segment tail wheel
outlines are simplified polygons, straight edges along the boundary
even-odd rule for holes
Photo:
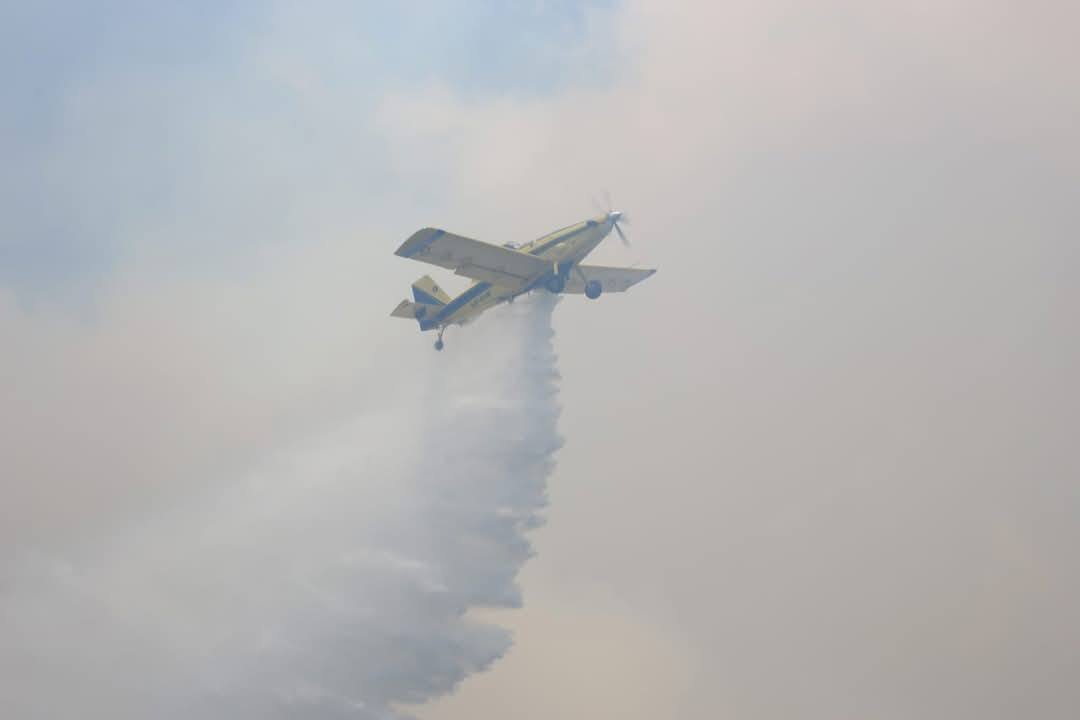
[[[440,351],[443,350],[444,346],[444,341],[440,338],[434,343],[434,347],[436,351]]]
[[[585,296],[590,299],[598,299],[602,293],[602,284],[597,280],[591,280],[586,283],[585,288]]]

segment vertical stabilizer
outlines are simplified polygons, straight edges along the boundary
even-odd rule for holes
[[[425,275],[412,284],[413,297],[416,302],[421,304],[442,306],[447,304],[451,299],[449,295],[437,285],[433,279],[429,276]]]

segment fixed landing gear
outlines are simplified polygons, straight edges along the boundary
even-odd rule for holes
[[[554,294],[562,293],[565,288],[565,281],[563,277],[559,275],[552,275],[544,281],[545,288],[550,292]]]
[[[440,329],[438,333],[438,337],[434,344],[435,351],[441,351],[444,347],[443,335],[444,329]]]

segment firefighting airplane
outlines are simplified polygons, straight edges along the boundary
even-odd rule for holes
[[[453,299],[427,275],[412,284],[413,301],[403,300],[390,315],[396,317],[417,320],[421,331],[438,330],[435,350],[444,349],[443,334],[449,325],[462,325],[474,319],[491,307],[533,290],[542,289],[552,293],[584,294],[588,299],[596,299],[604,292],[621,292],[654,274],[656,269],[617,268],[585,265],[580,263],[613,229],[625,245],[629,243],[618,223],[623,213],[611,211],[604,215],[558,230],[525,244],[509,243],[497,246],[450,233],[442,229],[425,228],[416,232],[395,251],[396,255],[429,263],[453,270],[455,274],[475,280],[471,286]]]

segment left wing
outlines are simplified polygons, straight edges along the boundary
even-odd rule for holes
[[[539,275],[551,269],[551,263],[523,252],[478,241],[434,228],[425,228],[416,232],[395,251],[397,255],[429,263],[453,270],[456,274],[473,279],[512,288],[520,287]]]
[[[586,282],[596,280],[600,282],[603,292],[621,292],[649,277],[655,273],[656,269],[617,268],[598,266],[578,265],[570,273],[565,285],[564,292],[569,293],[584,294]]]

